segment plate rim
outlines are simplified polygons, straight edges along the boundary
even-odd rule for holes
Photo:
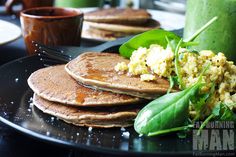
[[[192,154],[192,151],[182,151],[177,154],[174,152],[141,152],[130,150],[122,150],[114,149],[103,147],[93,146],[89,146],[82,144],[79,143],[75,144],[68,142],[44,135],[35,132],[31,130],[29,130],[14,123],[0,116],[0,122],[1,122],[19,132],[32,138],[34,138],[43,142],[47,142],[50,144],[52,144],[66,147],[76,149],[90,150],[90,151],[103,153],[107,154],[124,155],[141,155],[139,156],[146,155],[158,155],[177,156],[188,155]]]

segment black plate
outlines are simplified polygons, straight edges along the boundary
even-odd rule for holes
[[[52,65],[53,63],[43,60],[38,56],[32,56],[16,60],[5,65],[0,68],[0,120],[6,124],[18,130],[27,134],[44,140],[74,147],[96,151],[117,153],[122,154],[132,153],[133,154],[165,154],[192,154],[192,142],[191,138],[179,139],[175,134],[167,136],[151,138],[145,137],[139,137],[132,127],[128,128],[124,130],[119,128],[113,129],[93,129],[91,130],[85,127],[78,127],[68,124],[49,115],[43,113],[39,110],[31,105],[32,91],[27,84],[27,79],[31,73],[38,69],[45,67],[45,65]]]

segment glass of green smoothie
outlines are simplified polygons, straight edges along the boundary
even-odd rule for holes
[[[213,17],[218,16],[218,20],[213,23],[210,27],[199,35],[194,41],[200,43],[196,46],[192,47],[192,49],[199,50],[211,50],[215,52],[223,52],[229,60],[236,62],[236,0],[187,0],[186,21],[184,31],[184,37],[185,39],[189,37],[200,28]]]
[[[91,7],[101,7],[103,3],[103,0],[55,0],[55,6],[60,7],[71,7],[76,8],[80,7],[78,8]]]

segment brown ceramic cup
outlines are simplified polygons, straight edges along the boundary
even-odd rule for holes
[[[32,44],[33,41],[47,45],[53,46],[58,45],[78,46],[80,45],[82,25],[83,21],[83,13],[77,9],[67,8],[45,7],[41,7],[39,8],[34,8],[22,11],[20,14],[20,18],[23,36],[27,48],[28,54],[33,55],[35,52],[36,48],[34,44]]]

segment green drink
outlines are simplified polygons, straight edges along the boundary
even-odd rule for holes
[[[236,0],[188,0],[187,3],[186,21],[184,31],[184,38],[190,37],[194,32],[200,28],[213,17],[218,16],[218,20],[213,23],[210,27],[199,35],[194,41],[196,41],[200,44],[191,48],[198,50],[208,49],[217,52],[223,52],[227,56],[228,60],[232,60],[232,61],[236,62]]]
[[[98,7],[102,6],[103,0],[56,0],[55,2],[55,6],[62,7],[71,7],[76,8],[80,7],[78,8],[91,7]]]

